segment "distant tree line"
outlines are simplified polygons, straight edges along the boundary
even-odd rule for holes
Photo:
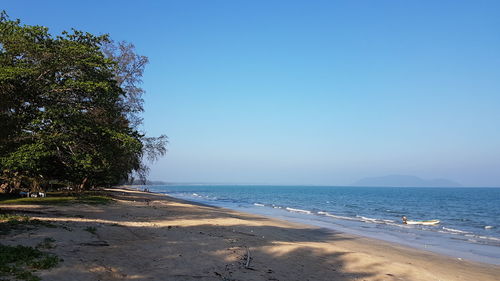
[[[135,46],[124,42],[113,42],[108,35],[95,36],[90,33],[74,30],[52,37],[47,27],[24,25],[18,20],[11,20],[3,11],[0,16],[0,191],[11,192],[22,190],[45,190],[52,186],[69,186],[76,190],[83,190],[94,187],[109,186],[137,179],[145,180],[148,169],[144,164],[146,159],[153,160],[166,153],[167,136],[147,137],[139,128],[142,123],[140,113],[144,111],[142,95],[144,91],[140,87],[142,74],[148,59],[135,53]]]

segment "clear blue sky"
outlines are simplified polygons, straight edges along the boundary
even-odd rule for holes
[[[53,34],[72,27],[98,34],[108,33],[116,40],[125,40],[135,44],[138,52],[150,58],[143,85],[146,90],[145,130],[152,135],[166,134],[170,137],[169,155],[152,166],[151,179],[175,182],[199,182],[345,185],[364,177],[394,174],[406,174],[429,178],[448,178],[469,186],[500,186],[500,1],[395,1],[182,1],[2,1],[1,8],[6,9],[12,18],[19,18],[25,23],[49,26]]]

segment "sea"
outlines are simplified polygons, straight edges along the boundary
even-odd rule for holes
[[[155,185],[146,187],[151,191],[161,193],[177,198],[220,207],[301,223],[317,226],[333,230],[397,243],[462,259],[500,265],[500,188],[432,188],[309,186],[223,185]],[[431,226],[402,224],[401,218],[404,214],[410,220],[423,220],[438,219],[441,223]]]

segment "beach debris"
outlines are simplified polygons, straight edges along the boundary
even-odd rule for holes
[[[91,241],[93,242],[81,243],[79,244],[82,246],[110,246],[108,245],[110,244],[105,241]]]
[[[250,263],[250,258],[251,260],[250,255],[249,247],[246,247],[247,251],[247,260],[245,265],[245,269],[246,267],[248,270]]]
[[[214,274],[219,277],[220,277],[222,281],[230,281],[232,280],[222,275],[221,273],[214,271]]]

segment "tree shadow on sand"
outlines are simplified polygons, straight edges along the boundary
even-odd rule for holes
[[[55,222],[70,227],[71,231],[58,228],[40,228],[34,233],[16,233],[8,237],[1,237],[8,243],[35,243],[44,237],[53,237],[57,246],[53,251],[65,260],[56,269],[39,273],[46,280],[68,280],[68,275],[73,280],[248,280],[341,280],[379,279],[382,275],[384,280],[398,280],[392,276],[381,271],[377,262],[357,266],[356,258],[351,257],[352,252],[336,250],[327,246],[357,238],[318,228],[295,224],[277,224],[266,218],[198,204],[199,208],[194,208],[183,200],[159,198],[155,195],[147,195],[153,202],[145,202],[143,194],[121,194],[119,199],[135,203],[131,207],[121,204],[82,207],[77,205],[56,209],[63,214],[63,220]],[[47,210],[45,218],[51,219],[51,210]],[[128,215],[124,217],[117,215],[124,212]],[[70,217],[77,212],[81,217]],[[85,229],[94,228],[93,234]],[[38,218],[43,219],[44,214],[38,214]]]

